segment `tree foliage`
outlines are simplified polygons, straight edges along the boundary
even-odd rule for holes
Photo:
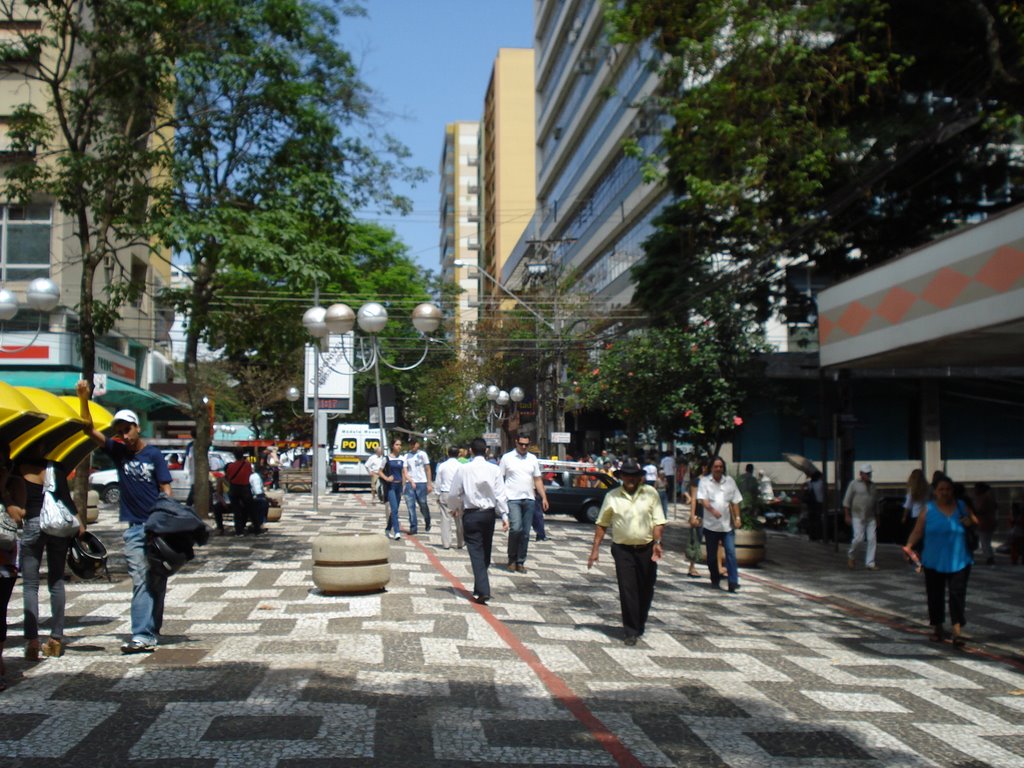
[[[224,0],[197,6],[192,28],[193,46],[178,60],[175,99],[177,114],[172,195],[162,213],[159,234],[174,250],[187,254],[190,290],[173,296],[178,309],[187,315],[186,376],[194,412],[199,413],[203,395],[197,348],[203,338],[230,346],[233,360],[251,359],[260,347],[273,353],[288,343],[305,306],[292,307],[290,316],[240,330],[218,327],[234,321],[216,313],[219,299],[241,284],[269,284],[312,297],[314,287],[352,286],[361,264],[350,255],[356,242],[353,212],[373,201],[386,208],[406,209],[407,202],[391,192],[391,180],[404,172],[405,150],[385,136],[376,143],[367,138],[366,122],[373,113],[371,95],[360,79],[349,54],[337,44],[338,13],[358,13],[358,7],[306,0]],[[205,458],[209,425],[197,420],[197,459]],[[255,329],[288,328],[278,339],[255,340]],[[247,308],[247,321],[255,323],[265,308]],[[270,367],[287,356],[276,356],[265,362]]]
[[[665,440],[680,437],[693,444],[700,455],[710,456],[718,453],[722,445],[742,423],[742,407],[748,393],[760,375],[759,353],[764,351],[763,341],[752,316],[733,306],[731,314],[721,308],[712,314],[719,319],[703,318],[686,327],[678,326],[656,327],[639,330],[606,345],[593,356],[588,366],[573,372],[574,393],[583,407],[600,409],[628,424],[629,440],[633,444],[638,432],[648,430]]]
[[[661,216],[643,262],[635,269],[639,301],[657,317],[673,317],[726,282],[746,285],[763,312],[781,288],[781,260],[808,261],[833,280],[891,257],[987,212],[994,204],[1009,205],[1024,199],[1024,177],[1019,146],[1024,90],[1024,7],[996,0],[952,1],[822,0],[808,4],[740,0],[629,0],[607,3],[615,40],[646,45],[662,79],[651,108],[664,116],[661,150],[648,171],[665,179],[675,198]]]

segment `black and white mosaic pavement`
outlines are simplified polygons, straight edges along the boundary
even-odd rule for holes
[[[318,515],[308,494],[288,494],[283,519],[264,537],[214,537],[185,570],[171,579],[161,646],[153,655],[121,656],[118,649],[129,630],[129,583],[115,556],[114,580],[68,584],[67,654],[32,665],[21,658],[20,584],[12,598],[7,649],[8,690],[0,694],[0,766],[181,766],[187,768],[326,768],[330,766],[702,766],[834,768],[854,766],[1024,766],[1024,566],[974,569],[968,595],[971,641],[965,652],[927,642],[923,585],[891,548],[881,547],[879,572],[847,571],[843,551],[780,533],[768,539],[769,563],[742,574],[739,594],[712,591],[706,579],[687,579],[681,525],[672,525],[648,631],[635,648],[622,645],[613,566],[608,552],[591,572],[585,566],[592,530],[569,519],[549,518],[550,541],[531,544],[527,575],[491,569],[493,602],[484,609],[466,600],[472,577],[466,550],[442,550],[438,530],[390,544],[391,583],[383,594],[324,596],[311,584],[311,539],[320,532],[380,531],[385,515],[363,493],[322,496]],[[115,510],[105,508],[95,529],[116,556],[122,550]],[[505,537],[495,535],[495,564],[501,565]]]

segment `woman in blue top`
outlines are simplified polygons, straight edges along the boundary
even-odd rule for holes
[[[380,472],[380,477],[386,484],[386,494],[390,507],[390,515],[385,534],[393,535],[394,540],[400,540],[399,508],[404,483],[408,482],[408,476],[405,464],[405,458],[402,454],[402,441],[397,439],[392,442],[391,450]]]
[[[944,604],[947,585],[949,593],[949,609],[953,632],[952,639],[954,646],[961,647],[964,643],[960,633],[965,621],[966,590],[971,566],[973,561],[965,543],[965,526],[976,525],[977,520],[961,501],[955,499],[953,480],[943,477],[934,488],[934,497],[919,516],[903,551],[924,571],[930,625],[934,628],[930,639],[937,642],[943,642]],[[920,561],[912,548],[923,538],[924,543]]]

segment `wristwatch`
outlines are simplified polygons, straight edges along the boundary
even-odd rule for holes
[[[660,539],[655,539],[657,540],[653,540],[653,544],[659,546],[663,545],[662,544],[662,540]]]

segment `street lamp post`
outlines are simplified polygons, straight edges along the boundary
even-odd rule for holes
[[[20,346],[14,347],[5,346],[3,342],[3,327],[0,325],[0,352],[11,354],[23,351],[33,344],[43,328],[42,314],[48,313],[58,305],[60,298],[60,291],[55,282],[49,278],[40,277],[31,281],[27,287],[25,296],[28,307],[41,313],[36,330],[29,341]],[[0,287],[0,324],[14,318],[19,310],[17,299],[13,293],[5,288]]]
[[[469,398],[475,402],[485,395],[488,402],[487,421],[488,432],[493,432],[495,420],[500,424],[509,419],[516,412],[518,405],[525,397],[525,392],[520,386],[513,386],[507,391],[493,384],[474,383],[469,390]],[[511,403],[511,410],[506,410]],[[503,449],[503,443],[499,443]]]
[[[378,335],[383,331],[388,321],[388,313],[384,306],[376,302],[370,302],[361,306],[357,312],[344,303],[335,303],[326,308],[318,305],[307,310],[303,317],[303,323],[308,333],[316,339],[314,360],[317,367],[315,374],[314,411],[314,423],[317,418],[320,344],[322,340],[332,334],[346,334],[354,330],[356,324],[365,335],[354,339],[352,360],[345,359],[354,374],[373,370],[377,400],[378,416],[382,447],[387,444],[385,411],[381,395],[380,368],[381,363],[395,371],[406,371],[414,369],[424,362],[429,352],[430,334],[440,326],[443,315],[441,309],[437,305],[427,302],[421,303],[414,308],[412,315],[412,325],[425,339],[423,352],[419,360],[408,366],[401,366],[390,363],[383,356]],[[317,509],[317,474],[314,470],[314,510]],[[355,357],[357,343],[361,365],[357,367]],[[314,452],[318,455],[318,446],[314,445]],[[346,353],[343,345],[342,356]]]

